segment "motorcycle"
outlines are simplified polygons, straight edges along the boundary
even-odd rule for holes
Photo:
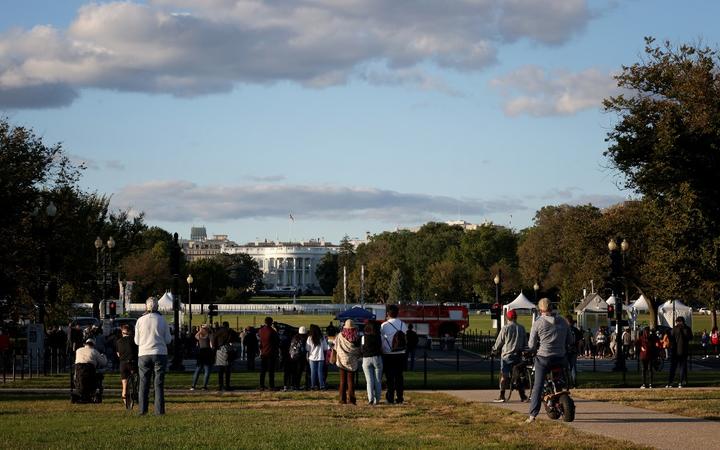
[[[545,378],[542,393],[542,402],[545,408],[546,413],[550,419],[556,420],[562,417],[563,421],[568,422],[574,421],[575,417],[575,405],[573,400],[570,395],[569,386],[567,380],[569,379],[566,366],[563,364],[558,364],[550,366]],[[534,382],[535,371],[533,358],[529,355],[524,355],[524,363],[528,372],[528,378]]]

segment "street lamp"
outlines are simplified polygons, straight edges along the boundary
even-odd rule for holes
[[[502,279],[501,274],[501,270],[498,268],[498,272],[493,279],[494,283],[496,287],[496,302],[498,314],[496,318],[496,336],[499,335],[502,311],[502,306],[500,298],[501,287]]]
[[[102,239],[98,236],[94,242],[96,250],[97,282],[102,285],[102,301],[106,300],[107,291],[106,286],[112,283],[112,275],[111,271],[112,263],[112,251],[116,244],[116,243],[112,236],[104,243]],[[93,299],[93,317],[100,318],[99,303],[98,299]]]
[[[189,274],[186,280],[188,285],[188,294],[189,316],[189,323],[188,328],[191,332],[192,330],[192,301],[191,297],[192,287],[194,280],[191,274]]]
[[[39,296],[38,307],[38,312],[37,323],[44,324],[46,305],[49,301],[52,280],[51,279],[51,254],[50,249],[52,220],[56,215],[58,210],[53,201],[51,199],[44,210],[45,215],[48,219],[43,233],[45,248],[45,283],[43,295]],[[31,214],[34,218],[40,216],[40,207],[36,205]],[[40,204],[44,201],[40,198],[37,203]]]
[[[618,285],[621,279],[625,293],[625,299],[615,303],[616,325],[616,336],[617,354],[615,366],[612,370],[625,372],[626,370],[624,349],[622,339],[622,327],[623,305],[628,302],[628,297],[627,280],[625,274],[625,260],[626,254],[630,249],[630,244],[626,239],[622,239],[622,241],[619,245],[615,239],[611,239],[608,243],[608,249],[610,253],[611,263],[611,274],[614,288],[619,292]]]
[[[540,288],[539,284],[536,281],[533,286],[534,294],[534,298],[536,304],[537,302],[537,300],[538,292]]]

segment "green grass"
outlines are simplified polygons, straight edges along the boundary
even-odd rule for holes
[[[236,395],[168,396],[165,417],[139,417],[125,411],[119,401],[93,405],[71,405],[67,400],[42,397],[0,397],[2,424],[0,428],[0,448],[258,448],[263,449],[286,448],[290,449],[341,448],[515,448],[519,449],[554,448],[639,448],[629,443],[583,434],[559,422],[545,423],[541,426],[522,426],[524,416],[500,408],[461,401],[442,394],[407,393],[405,405],[399,406],[337,405],[337,393],[248,393]]]
[[[590,390],[576,391],[572,394],[578,398],[606,401],[642,408],[689,417],[693,417],[716,421],[720,421],[720,390],[712,389],[694,390],[666,389],[657,389],[609,391],[596,391]]]

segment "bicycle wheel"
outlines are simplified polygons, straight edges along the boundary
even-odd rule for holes
[[[127,409],[133,409],[134,405],[138,400],[138,377],[137,373],[132,373],[128,380],[128,391],[126,395],[126,405]]]

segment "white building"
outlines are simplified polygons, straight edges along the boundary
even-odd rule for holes
[[[243,245],[239,245],[229,242],[223,245],[220,251],[229,254],[246,253],[256,260],[264,275],[263,279],[266,290],[279,292],[299,290],[305,292],[322,293],[315,274],[317,267],[324,256],[329,253],[338,253],[339,246],[320,240],[309,240],[311,241],[289,243],[268,241],[250,243]]]

